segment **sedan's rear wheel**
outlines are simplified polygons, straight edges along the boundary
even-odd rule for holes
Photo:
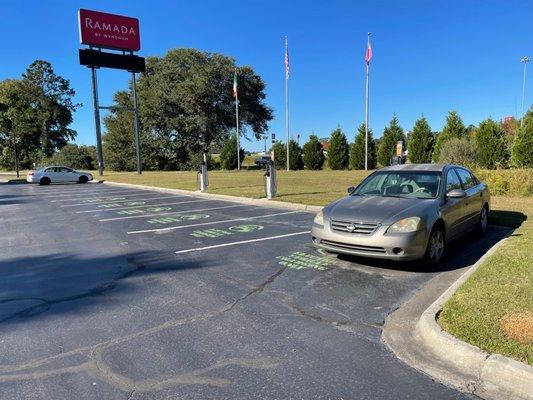
[[[78,183],[84,184],[88,182],[88,180],[87,176],[82,175],[82,176],[79,177]]]
[[[42,185],[49,185],[51,182],[50,178],[46,177],[44,177],[40,179],[39,184]]]
[[[445,246],[445,241],[443,229],[438,226],[432,230],[429,238],[425,256],[426,261],[434,265],[438,263],[441,259],[443,255]]]

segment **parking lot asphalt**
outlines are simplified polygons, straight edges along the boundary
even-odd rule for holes
[[[434,381],[399,361],[379,338],[385,317],[437,274],[471,265],[505,234],[493,226],[481,239],[472,234],[452,245],[438,270],[431,270],[419,264],[401,264],[322,254],[311,246],[309,233],[313,217],[311,213],[150,191],[111,187],[104,184],[44,186],[0,184],[0,399],[432,399],[472,398]]]

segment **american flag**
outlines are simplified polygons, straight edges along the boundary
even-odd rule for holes
[[[290,78],[289,77],[290,69],[289,61],[288,44],[288,40],[286,36],[285,38],[285,65],[286,79]]]

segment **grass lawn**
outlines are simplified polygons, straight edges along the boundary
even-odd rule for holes
[[[278,173],[278,195],[276,200],[315,205],[323,205],[346,194],[346,189],[360,182],[368,173],[361,171],[334,171],[330,170],[316,171],[280,171]],[[263,177],[264,170],[243,170],[239,171],[209,171],[209,193],[223,194],[256,198],[265,197]],[[197,173],[189,171],[177,172],[157,172],[147,171],[140,175],[130,172],[106,172],[104,178],[109,181],[147,185],[169,188],[175,188],[189,190],[197,190]]]
[[[490,353],[499,353],[533,365],[533,199],[529,197],[508,198],[496,196],[493,200],[492,222],[515,227],[519,227],[497,252],[488,258],[478,269],[459,289],[445,305],[438,321],[443,328],[455,336],[476,346]]]

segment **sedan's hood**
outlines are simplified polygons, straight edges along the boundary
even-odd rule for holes
[[[358,221],[370,223],[383,223],[402,212],[418,206],[427,201],[414,198],[382,197],[377,196],[347,196],[328,206],[325,211],[326,216],[330,219],[354,222]]]

